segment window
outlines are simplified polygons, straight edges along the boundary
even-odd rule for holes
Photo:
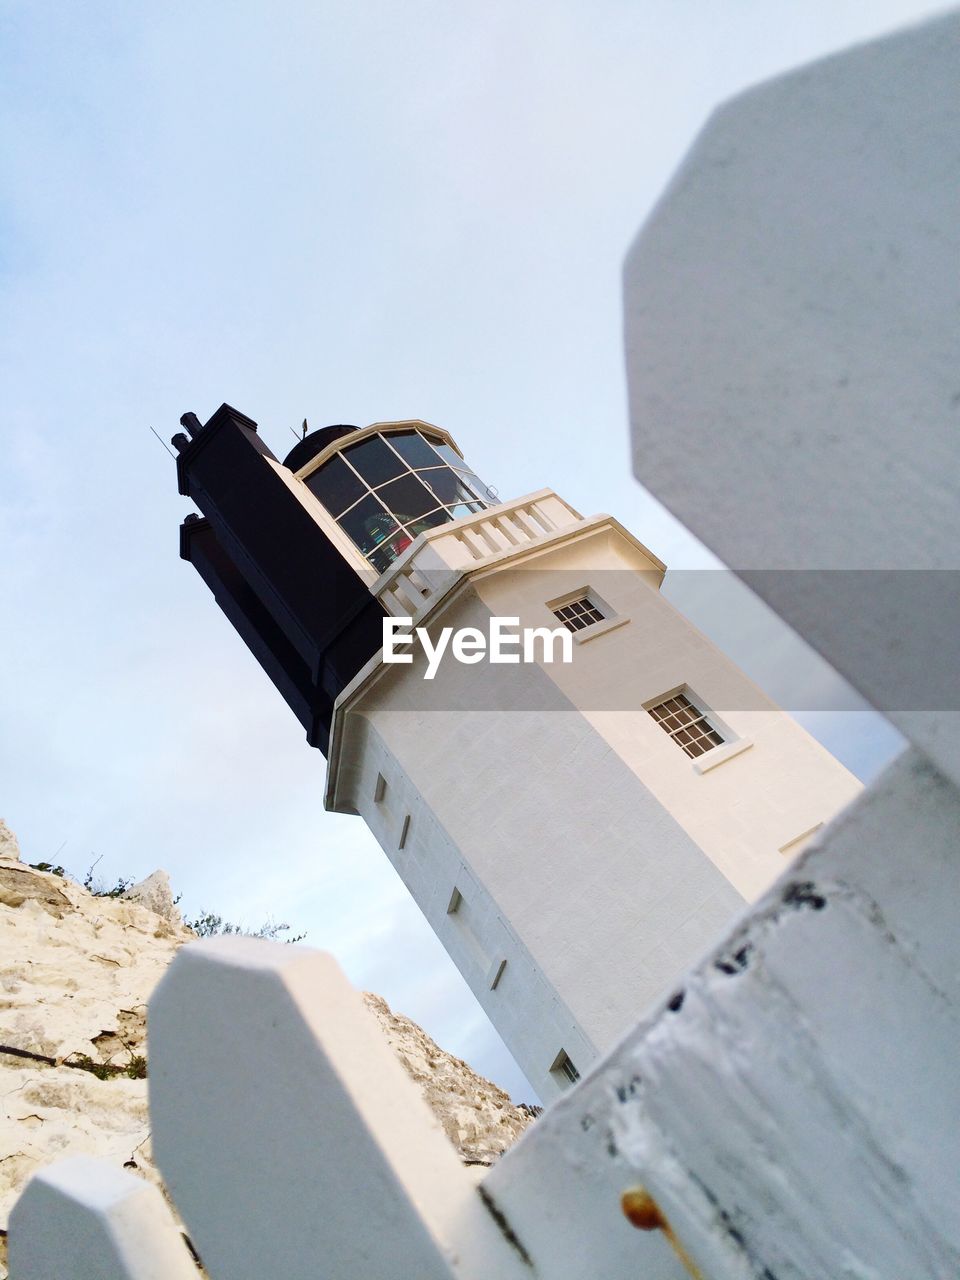
[[[555,616],[572,632],[578,632],[598,622],[603,621],[605,616],[585,594],[580,598],[553,609]]]
[[[420,533],[483,509],[499,500],[470,470],[462,458],[449,446],[434,443],[416,430],[377,434],[345,448],[303,479],[307,485],[376,570],[383,573]]]
[[[561,1049],[550,1069],[552,1074],[558,1077],[558,1082],[565,1088],[577,1082],[580,1078],[580,1074],[566,1051]]]
[[[688,756],[696,757],[701,755],[724,742],[724,738],[710,723],[706,715],[683,693],[678,693],[649,709],[649,713],[670,737],[681,746]]]

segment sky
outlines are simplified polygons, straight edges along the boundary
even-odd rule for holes
[[[94,861],[105,883],[165,868],[189,918],[205,908],[249,925],[282,919],[337,956],[353,982],[374,990],[520,1099],[534,1095],[360,820],[322,811],[324,764],[193,571],[178,559],[178,525],[191,506],[177,494],[174,465],[150,429],[168,441],[186,409],[205,419],[225,400],[258,421],[265,440],[282,458],[304,416],[313,426],[419,417],[449,429],[476,470],[506,498],[551,486],[585,514],[609,510],[669,564],[665,592],[863,779],[874,777],[901,741],[735,582],[629,473],[619,274],[628,245],[712,108],[738,90],[793,66],[938,11],[910,0],[664,0],[593,0],[367,3],[44,3],[7,0],[0,12],[0,254],[3,445],[0,463],[0,808],[30,861],[57,860],[81,878]]]

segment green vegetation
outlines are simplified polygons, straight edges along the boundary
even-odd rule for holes
[[[279,935],[290,930],[291,926],[286,923],[276,923],[268,920],[256,930],[224,920],[221,916],[201,909],[201,914],[194,920],[185,923],[200,937],[234,935],[279,940],[292,944],[298,943],[306,937],[305,932],[282,940]]]
[[[120,898],[135,882],[120,876],[113,887],[109,887],[102,881],[94,876],[95,869],[102,858],[100,854],[91,865],[82,881],[83,887],[92,895],[97,897]]]
[[[100,1062],[83,1053],[76,1053],[65,1059],[63,1065],[76,1069],[87,1071],[98,1079],[105,1080],[121,1077],[132,1079],[143,1079],[147,1077],[147,1059],[142,1055],[131,1054],[130,1061],[124,1065]]]
[[[285,939],[280,937],[292,928],[288,923],[268,920],[257,929],[228,921],[218,914],[202,908],[200,914],[195,920],[184,922],[200,937],[231,935],[245,936],[283,941],[291,945],[300,942],[308,935],[301,933]],[[102,859],[102,855],[96,857],[80,883],[92,896],[118,899],[134,885],[136,881],[120,876],[112,887],[94,875],[96,867]],[[75,880],[79,879],[59,864],[40,862],[30,865],[31,869]],[[179,903],[182,895],[178,894],[173,903]]]

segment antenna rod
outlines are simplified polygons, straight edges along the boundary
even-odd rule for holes
[[[163,440],[151,425],[149,428],[171,457],[175,459],[175,456]]]

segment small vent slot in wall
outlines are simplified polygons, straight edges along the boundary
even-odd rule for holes
[[[447,907],[447,914],[453,918],[456,933],[465,945],[478,968],[481,976],[486,976],[488,983],[492,981],[494,974],[491,970],[491,957],[485,948],[476,930],[476,902],[470,898],[465,899],[458,888],[454,888]]]
[[[387,788],[386,780],[382,773],[378,773],[375,785],[373,798],[376,803],[380,803],[383,801]]]
[[[411,815],[408,814],[404,817],[397,847],[401,850],[405,848],[408,838],[411,820]]]

